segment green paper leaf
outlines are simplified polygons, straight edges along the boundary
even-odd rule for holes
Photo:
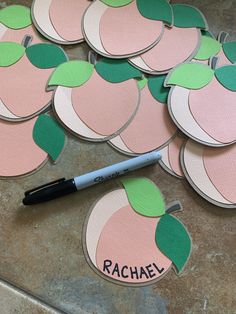
[[[115,7],[120,7],[125,6],[132,2],[134,0],[99,0],[108,6]]]
[[[162,216],[157,226],[155,235],[156,243],[161,252],[171,260],[175,266],[178,273],[182,271],[190,255],[191,251],[191,240],[189,235],[182,223],[177,219],[173,216],[168,214],[164,214],[166,215]]]
[[[25,48],[21,45],[17,43],[11,42],[0,42],[0,66],[2,67],[6,67],[10,66],[14,64],[18,61],[24,56],[25,52]]]
[[[138,80],[137,85],[138,83],[138,88],[141,90],[145,87],[148,81],[146,77],[145,77],[142,79]]]
[[[53,161],[56,161],[63,150],[63,149],[65,145],[65,134],[63,130],[58,124],[55,119],[47,115],[43,114],[41,114],[36,121],[33,131],[33,138],[36,144],[42,149],[49,154]]]
[[[69,61],[58,66],[51,76],[48,85],[51,86],[77,87],[82,85],[88,81],[92,75],[94,70],[94,65],[91,64],[85,61],[79,61],[75,60],[73,61]]]
[[[228,59],[231,63],[235,63],[236,61],[236,41],[232,42],[229,42],[223,43],[223,49],[224,53]]]
[[[104,58],[102,59],[96,63],[95,68],[98,74],[104,79],[109,82],[114,83],[119,83],[127,80],[133,78],[142,78],[142,74],[141,71],[135,68],[126,61],[128,60],[122,59],[117,60],[115,59],[110,59]]]
[[[207,36],[202,36],[201,39],[201,45],[197,53],[194,58],[198,60],[206,60],[213,56],[217,55],[220,51],[222,47],[221,42],[220,44],[217,40]]]
[[[154,76],[149,78],[148,81],[148,86],[151,93],[154,98],[158,101],[162,103],[167,103],[168,96],[170,89],[170,87],[165,87],[164,84],[166,77],[166,75],[161,75],[159,76]]]
[[[18,5],[12,5],[0,10],[0,23],[4,24],[7,27],[13,29],[21,29],[26,27],[32,24],[30,9],[24,6]]]
[[[236,65],[227,65],[216,69],[215,71],[215,75],[218,80],[226,89],[236,92]]]
[[[138,213],[145,216],[152,217],[156,217],[165,214],[165,203],[162,195],[160,191],[154,183],[148,179],[144,178],[130,178],[121,180],[122,183],[126,191],[129,202],[133,209]]]
[[[68,60],[66,55],[62,48],[54,44],[40,43],[41,44],[36,44],[28,47],[26,50],[26,54],[30,62],[36,67],[43,69],[53,68],[58,66]]]
[[[172,8],[168,1],[164,0],[136,0],[137,5],[138,9],[142,16],[149,19],[161,21],[165,22],[170,25],[174,24],[173,23],[173,13]]]
[[[207,29],[208,27],[206,20],[202,13],[196,8],[192,6],[181,4],[173,4],[172,6],[174,17],[174,24],[176,27],[185,28],[189,28],[194,27],[198,28]]]
[[[165,84],[166,86],[171,85],[176,85],[190,89],[200,89],[210,83],[214,76],[214,71],[208,66],[203,64],[197,63],[192,63],[194,62],[190,63],[184,63],[178,66],[171,71],[168,75],[166,79]]]

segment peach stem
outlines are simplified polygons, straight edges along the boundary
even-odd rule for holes
[[[166,213],[169,214],[170,214],[177,211],[182,211],[182,206],[180,202],[178,201],[174,201],[170,203],[167,206]]]

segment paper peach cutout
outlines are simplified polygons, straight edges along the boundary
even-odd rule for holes
[[[166,73],[172,68],[181,63],[192,59],[198,49],[201,35],[200,30],[193,28],[183,28],[173,27],[171,28],[165,27],[163,36],[160,41],[152,48],[139,56],[150,69],[155,73]],[[178,47],[178,49],[173,49],[173,42],[177,42],[181,43]]]
[[[185,175],[187,179],[191,185],[196,191],[200,195],[212,203],[222,207],[227,207],[233,204],[226,199],[225,199],[215,187],[207,174],[204,164],[203,159],[203,155],[205,147],[202,145],[191,140],[189,140],[186,144],[183,151],[182,156],[182,164]],[[220,147],[216,149],[221,149]]]
[[[162,34],[163,30],[163,22],[159,21],[155,21],[144,18],[139,12],[135,1],[124,7],[116,8],[109,7],[102,16],[100,22],[100,36],[104,49],[110,54],[116,56],[122,56],[133,55],[138,53],[146,49],[150,48],[159,39]]]
[[[103,229],[98,242],[96,260],[99,269],[106,275],[121,282],[138,283],[145,283],[158,278],[164,275],[168,271],[172,264],[170,260],[160,252],[155,242],[155,236],[156,227],[160,218],[150,218],[139,215],[128,205],[125,207],[121,208],[112,215]],[[104,269],[104,260],[109,260],[121,266],[127,266],[124,276],[129,272],[128,268],[132,267],[133,269],[147,266],[149,265],[155,270],[153,263],[158,267],[159,271],[152,272],[153,278],[147,278],[148,275],[139,276],[142,278],[137,279],[136,275],[133,275],[133,278],[124,278],[116,273],[108,275],[108,274]]]
[[[235,175],[236,171],[235,161],[236,159],[236,148],[235,144],[225,148],[205,148],[203,154],[203,160],[206,171],[211,181],[215,187],[225,199],[232,203],[236,203]]]
[[[141,100],[139,108],[134,118],[124,131],[122,131],[119,135],[120,138],[129,151],[133,152],[133,154],[140,154],[154,150],[159,148],[167,143],[174,135],[177,129],[170,119],[166,105],[159,102],[153,98],[147,86],[145,86],[141,93]],[[114,147],[115,145],[114,140],[110,140]]]
[[[3,121],[0,121],[0,142],[1,146],[0,163],[0,177],[13,177],[22,175],[27,174],[37,169],[45,163],[47,159],[47,153],[46,153],[36,145],[32,137],[33,128],[36,120],[36,118],[24,122],[18,123],[11,123]]]
[[[178,127],[187,135],[197,141],[201,140],[205,144],[216,146],[220,146],[224,145],[221,142],[217,141],[205,132],[199,125],[194,118],[189,109],[189,100],[190,90],[178,86],[176,86],[171,88],[168,101],[168,106],[169,112],[173,120]]]
[[[226,89],[220,84],[215,77],[207,86],[201,89],[190,92],[189,97],[189,106],[192,114],[194,118],[201,128],[208,134],[217,141],[227,144],[236,141],[236,109],[235,105],[236,101],[236,93]]]
[[[52,0],[50,6],[49,11],[49,15],[52,23],[55,29],[60,36],[65,40],[69,42],[75,42],[82,41],[83,39],[82,31],[81,26],[81,21],[84,13],[86,9],[90,4],[88,0],[76,0],[78,1],[70,0]]]
[[[72,103],[75,111],[83,122],[96,133],[106,136],[110,136],[119,131],[132,119],[137,109],[139,102],[139,92],[136,81],[132,79],[119,83],[109,83],[103,79],[94,71],[92,77],[83,85],[77,88],[74,88],[72,92]]]
[[[31,64],[26,56],[23,56],[20,61],[16,63],[9,67],[2,67],[0,70],[0,78],[1,82],[0,91],[1,99],[4,104],[9,111],[20,119],[27,119],[36,115],[43,111],[46,107],[50,105],[51,97],[51,92],[45,92],[46,84],[49,77],[53,70],[54,69],[41,69],[37,68]],[[1,116],[4,120],[4,111],[0,113]],[[9,81],[11,87],[9,89]]]

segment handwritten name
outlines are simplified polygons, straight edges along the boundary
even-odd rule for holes
[[[126,278],[137,280],[145,278],[147,279],[151,279],[163,273],[165,269],[164,268],[160,268],[154,263],[144,266],[136,267],[126,266],[128,265],[121,266],[117,263],[113,263],[112,261],[107,259],[108,260],[104,260],[103,267],[103,272],[111,276],[118,276],[116,277],[121,278],[128,279]]]

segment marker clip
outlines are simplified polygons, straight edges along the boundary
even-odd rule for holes
[[[67,179],[63,178],[60,178],[60,179],[53,181],[43,185],[37,187],[32,189],[25,192],[25,196],[27,196],[33,194],[33,193],[42,189],[46,187],[54,186],[55,185],[59,184]]]

